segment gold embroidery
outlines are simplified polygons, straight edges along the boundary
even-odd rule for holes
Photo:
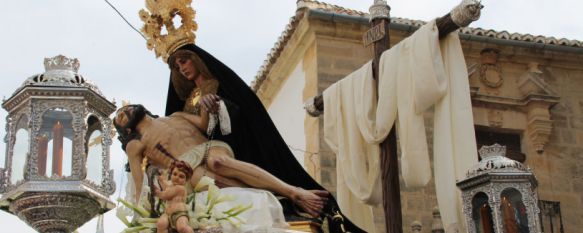
[[[216,94],[218,90],[219,84],[218,80],[214,79],[208,79],[204,80],[200,88],[198,87],[192,90],[188,98],[186,99],[185,104],[183,111],[186,112],[198,115],[200,112],[200,106],[199,101],[202,96],[208,94]]]
[[[196,88],[192,90],[191,93],[187,99],[183,110],[184,112],[193,113],[195,114],[198,113],[198,103],[200,99],[201,95],[200,89],[198,88]]]

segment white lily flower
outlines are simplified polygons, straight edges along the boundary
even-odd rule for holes
[[[123,212],[125,211],[120,211],[118,207],[118,211],[116,211],[116,217],[122,221],[128,228],[129,226],[130,228],[131,224],[127,219],[127,215]]]
[[[200,192],[205,190],[206,188],[212,186],[210,185],[215,185],[215,180],[207,176],[203,176],[200,180],[196,185],[194,189],[195,192]]]
[[[236,198],[232,195],[223,195],[219,197],[218,197],[215,202],[215,204],[218,204],[224,202],[230,201],[234,201]]]
[[[216,185],[212,184],[210,185],[209,185],[207,193],[207,204],[212,203],[220,196],[220,192],[218,187]],[[212,204],[208,206],[213,206],[213,204]]]

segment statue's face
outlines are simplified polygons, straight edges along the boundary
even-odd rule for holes
[[[177,68],[178,66],[178,70],[187,80],[194,81],[199,74],[199,72],[194,65],[193,61],[191,59],[185,58],[178,58],[175,60],[176,66]]]
[[[140,105],[128,105],[119,109],[116,114],[114,121],[116,128],[123,128],[127,131],[129,131],[125,133],[130,133],[144,117],[147,111],[144,106]]]
[[[172,172],[171,179],[172,183],[176,185],[184,185],[186,182],[186,174],[181,171],[180,170],[175,168]]]
[[[117,111],[116,116],[114,120],[114,122],[116,125],[121,126],[123,127],[127,125],[127,124],[133,116],[134,108],[136,107],[129,105],[121,108]]]

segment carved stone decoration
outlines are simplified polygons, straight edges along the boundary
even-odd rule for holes
[[[497,110],[491,109],[489,110],[488,111],[488,122],[490,127],[493,127],[498,128],[502,127],[504,120],[502,112]]]
[[[441,217],[440,212],[438,206],[434,207],[432,214],[433,216],[431,229],[431,233],[444,233],[445,231],[443,226]]]
[[[488,48],[481,51],[481,64],[479,70],[480,70],[479,77],[481,82],[485,85],[492,88],[498,88],[503,84],[504,80],[502,74],[501,66],[497,63],[500,51],[496,49]]]
[[[550,119],[549,104],[544,102],[538,102],[538,101],[528,105],[528,111],[527,116],[528,126],[526,133],[531,143],[534,147],[537,153],[541,153],[544,151],[544,147],[549,140],[551,134],[552,128],[552,120]]]
[[[411,223],[411,232],[414,233],[421,233],[422,231],[422,223],[420,221],[416,220]]]
[[[97,87],[77,73],[80,61],[60,56],[45,59],[46,72],[27,79],[14,95],[4,101],[2,107],[8,111],[5,142],[7,146],[6,161],[4,168],[0,168],[0,203],[0,208],[18,216],[39,232],[71,232],[98,214],[105,213],[116,206],[108,198],[115,190],[114,175],[109,163],[113,132],[111,121],[108,116],[117,108],[103,96]],[[53,140],[56,145],[65,138],[71,140],[71,152],[67,152],[66,156],[71,156],[71,164],[60,164],[62,166],[70,166],[71,174],[64,175],[52,173],[50,177],[43,173],[39,174],[39,161],[47,154],[46,143],[42,147],[39,139],[49,135],[60,140]],[[97,118],[102,124],[100,129],[103,133],[102,150],[100,157],[102,178],[95,183],[87,180],[87,159],[86,136],[89,127],[87,119],[91,116]],[[25,156],[23,180],[11,180],[15,152],[21,158]],[[21,129],[28,131],[28,153],[15,151],[16,133]],[[60,169],[58,158],[52,162]],[[25,116],[27,121],[21,121]]]
[[[468,233],[476,233],[476,227],[472,216],[473,212],[473,198],[480,193],[486,194],[488,201],[488,205],[490,206],[495,232],[503,232],[504,222],[501,207],[501,200],[503,192],[507,190],[516,190],[521,196],[521,202],[525,207],[528,224],[529,232],[539,233],[541,232],[539,216],[540,210],[538,206],[538,196],[536,191],[537,183],[536,179],[530,170],[521,163],[504,156],[506,151],[505,146],[495,145],[482,147],[479,152],[482,160],[468,171],[466,178],[458,182],[457,185],[462,191],[463,210],[468,228]]]
[[[526,139],[525,142],[530,148],[534,148],[537,153],[542,153],[546,144],[549,140],[552,129],[552,124],[550,108],[559,102],[560,98],[556,92],[545,81],[545,73],[538,63],[534,62],[530,62],[525,65],[525,72],[517,78],[515,83],[507,83],[515,86],[517,92],[504,94],[498,93],[499,91],[491,86],[471,87],[471,96],[474,108],[481,108],[483,114],[476,123],[478,125],[522,131],[523,133],[522,137]],[[480,75],[481,82],[487,85],[488,81],[483,78],[487,75],[484,70],[488,70],[487,66],[492,66],[495,62],[495,51],[484,50],[482,60]],[[504,121],[503,116],[514,116],[524,119],[520,124],[508,125],[510,124],[502,125]],[[497,95],[490,95],[494,93]]]
[[[527,72],[520,77],[517,82],[520,93],[525,96],[532,95],[557,95],[555,91],[545,82],[542,76],[543,72],[541,71],[538,63],[534,62],[530,62],[527,66]]]
[[[552,129],[552,122],[549,109],[556,103],[552,97],[557,95],[555,91],[547,84],[541,76],[543,72],[539,69],[539,63],[529,62],[527,72],[519,78],[518,85],[520,92],[525,96],[531,97],[533,100],[528,103],[526,107],[528,125],[526,131],[527,136],[537,152],[538,153],[543,153],[545,145],[549,140]]]

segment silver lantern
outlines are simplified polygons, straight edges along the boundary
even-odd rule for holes
[[[112,130],[111,121],[108,116],[116,110],[115,105],[107,100],[97,87],[78,73],[79,60],[60,56],[44,59],[45,73],[32,76],[25,81],[21,87],[16,90],[12,96],[3,102],[2,106],[8,113],[6,120],[6,155],[4,168],[0,168],[0,193],[4,193],[0,199],[0,208],[17,216],[39,232],[71,232],[94,217],[116,207],[108,198],[114,191],[113,170],[110,170],[109,159],[112,140]]]
[[[468,232],[473,233],[541,233],[538,215],[540,211],[537,205],[538,201],[536,190],[537,182],[532,172],[520,162],[505,157],[506,147],[495,144],[491,146],[483,146],[479,151],[481,161],[469,170],[465,179],[458,182],[457,186],[461,189],[464,206],[464,211]]]

